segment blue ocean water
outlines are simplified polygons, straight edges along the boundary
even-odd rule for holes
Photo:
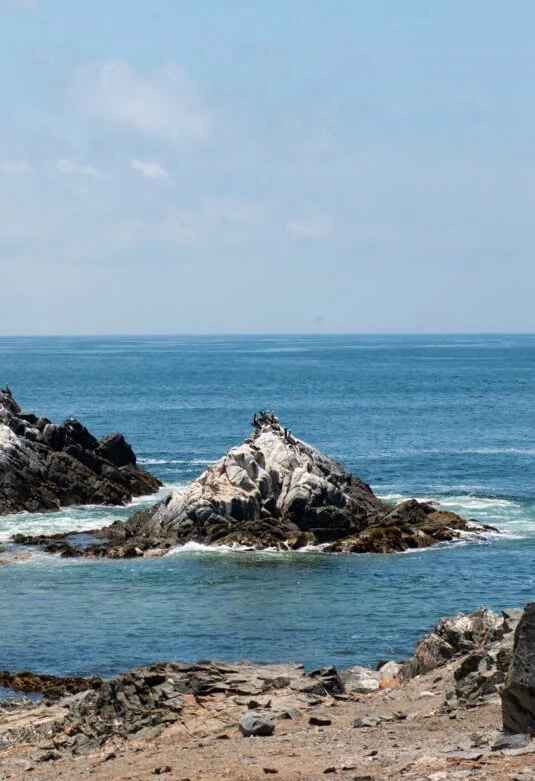
[[[8,383],[21,406],[57,421],[75,415],[97,435],[119,430],[126,434],[141,460],[170,487],[185,485],[248,433],[251,414],[261,408],[273,409],[292,432],[333,456],[392,502],[408,496],[437,500],[444,507],[497,526],[503,533],[486,539],[407,554],[331,556],[319,553],[249,553],[185,549],[157,561],[71,561],[39,553],[0,570],[0,667],[60,674],[111,674],[140,663],[204,658],[303,661],[308,668],[329,662],[342,666],[410,655],[416,641],[441,616],[485,604],[495,609],[521,605],[535,597],[535,486],[532,473],[535,462],[535,335],[465,336],[353,336],[0,338],[0,384]],[[0,542],[4,545],[12,533],[91,528],[128,515],[133,509],[84,507],[52,514],[0,516]],[[135,502],[136,507],[153,502],[153,497]]]

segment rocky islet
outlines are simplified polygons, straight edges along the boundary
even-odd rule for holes
[[[136,463],[135,453],[121,434],[106,435],[98,441],[79,420],[71,418],[58,425],[45,418],[22,410],[11,393],[10,388],[0,389],[0,514],[57,510],[61,507],[76,504],[99,504],[124,505],[135,496],[155,493],[161,485],[159,480]]]
[[[393,508],[375,496],[369,485],[344,469],[338,462],[296,437],[272,414],[262,412],[253,418],[253,433],[240,445],[231,449],[184,490],[172,492],[167,498],[149,509],[135,513],[126,522],[119,521],[97,532],[107,540],[87,548],[87,554],[121,558],[146,555],[162,555],[173,547],[192,541],[209,545],[286,550],[318,545],[328,552],[391,552],[428,547],[436,543],[453,541],[465,535],[479,535],[489,531],[492,527],[465,521],[452,512],[445,512],[426,502],[407,500]]]

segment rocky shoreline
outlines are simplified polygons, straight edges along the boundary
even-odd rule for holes
[[[466,521],[454,513],[440,510],[432,504],[411,499],[392,507],[375,496],[369,485],[344,469],[338,462],[296,437],[272,414],[262,412],[253,418],[253,433],[240,445],[231,449],[184,490],[172,492],[167,498],[147,510],[136,512],[130,518],[91,532],[95,539],[89,544],[77,545],[76,533],[34,537],[19,534],[14,539],[18,544],[39,545],[49,552],[63,555],[118,558],[153,557],[164,555],[172,548],[192,541],[208,545],[253,549],[295,550],[309,546],[319,546],[327,553],[382,553],[399,552],[486,534],[497,530],[473,520]]]
[[[0,390],[0,515],[19,512],[44,512],[75,504],[96,504],[125,505],[135,496],[148,495],[157,491],[161,485],[160,481],[137,464],[135,453],[121,434],[107,435],[98,440],[76,419],[71,418],[58,425],[46,418],[21,410],[8,387]]]
[[[89,772],[96,778],[146,778],[148,761],[152,774],[169,773],[169,778],[216,779],[224,766],[230,779],[256,778],[271,772],[284,779],[315,778],[329,773],[345,779],[409,778],[436,781],[458,777],[448,773],[469,770],[477,778],[514,778],[503,773],[516,768],[522,781],[534,778],[521,770],[535,758],[535,743],[532,739],[535,715],[533,647],[535,635],[535,603],[523,610],[508,610],[499,615],[486,608],[442,620],[418,644],[411,660],[381,662],[376,670],[356,666],[338,672],[333,666],[306,673],[300,664],[257,665],[246,662],[228,664],[206,661],[194,664],[164,663],[138,668],[107,681],[87,679],[85,691],[66,681],[67,697],[57,690],[38,703],[24,701],[0,703],[0,777],[17,779],[17,770],[31,771],[34,778],[80,777]]]

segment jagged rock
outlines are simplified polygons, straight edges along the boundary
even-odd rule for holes
[[[104,437],[100,442],[76,419],[67,419],[59,426],[47,420],[22,411],[9,390],[0,388],[0,514],[22,511],[46,511],[72,504],[125,504],[135,496],[156,492],[161,484],[154,476],[138,466],[132,449],[120,434]]]
[[[515,632],[511,664],[502,693],[502,714],[504,731],[511,733],[535,733],[535,601],[526,605]]]
[[[457,655],[464,654],[483,648],[491,641],[503,639],[505,617],[499,616],[487,608],[482,607],[468,615],[461,613],[453,617],[440,619],[433,631],[418,643],[413,657],[401,668],[401,677],[410,678],[427,672],[448,662]]]
[[[91,549],[92,554],[120,557],[131,555],[133,550],[157,549],[162,551],[189,541],[256,548],[296,549],[309,544],[324,544],[329,551],[390,551],[427,546],[439,541],[453,539],[472,528],[455,514],[437,511],[432,505],[410,500],[393,509],[375,496],[367,484],[343,469],[340,464],[294,436],[272,415],[263,413],[253,419],[254,433],[208,469],[184,491],[176,492],[149,510],[135,514],[125,522],[118,522],[100,532],[113,542]]]

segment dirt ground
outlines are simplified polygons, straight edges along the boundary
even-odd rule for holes
[[[455,664],[451,664],[428,674],[371,694],[355,695],[345,700],[327,696],[311,707],[290,712],[293,718],[275,718],[275,734],[265,737],[242,737],[237,725],[248,704],[220,694],[201,700],[189,695],[179,719],[160,732],[148,730],[127,740],[113,738],[103,747],[89,754],[75,756],[42,739],[38,744],[0,745],[0,780],[29,778],[33,781],[52,781],[59,778],[74,781],[90,777],[96,781],[146,781],[161,775],[167,781],[244,781],[272,777],[285,781],[334,777],[346,781],[381,781],[388,779],[402,779],[438,781],[467,778],[478,780],[535,781],[535,741],[523,748],[496,751],[491,748],[501,734],[500,702],[498,695],[489,703],[468,709],[444,707],[447,695],[453,688],[452,675]],[[3,730],[55,719],[55,707],[41,706],[30,712],[15,711],[3,717]],[[354,720],[366,716],[379,716],[381,720],[377,726],[354,726]],[[264,701],[260,710],[266,716],[276,712],[276,702]],[[310,718],[319,720],[320,725],[310,724]]]

